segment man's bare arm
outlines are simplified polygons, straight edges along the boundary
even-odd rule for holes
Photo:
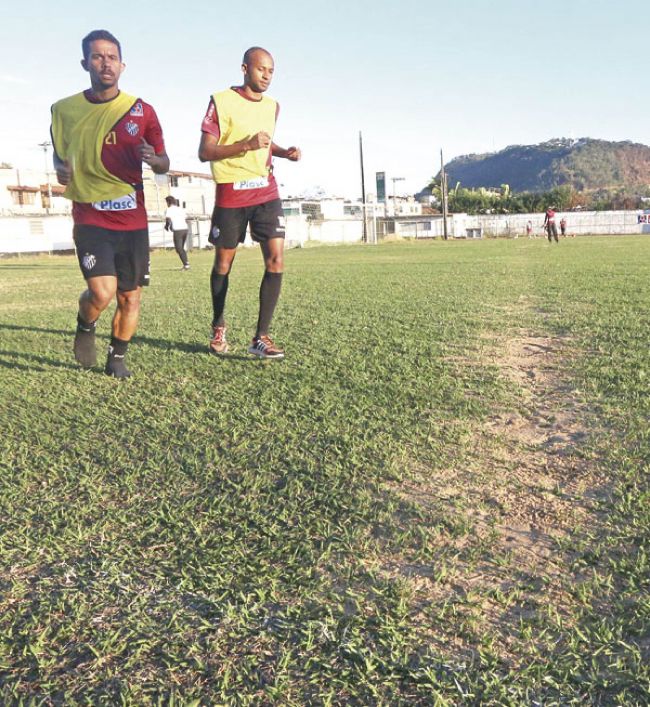
[[[216,137],[209,133],[203,132],[201,138],[198,154],[199,159],[203,162],[210,161],[215,161],[243,155],[252,150],[264,149],[269,147],[271,144],[270,136],[265,132],[261,131],[249,138],[230,144],[219,145]]]
[[[54,151],[53,156],[53,162],[57,177],[57,181],[62,185],[67,186],[71,182],[72,176],[72,167],[68,162],[60,159],[58,155]]]
[[[293,146],[285,149],[279,146],[272,142],[272,156],[287,159],[294,161],[299,161],[301,158],[301,152],[300,148]]]

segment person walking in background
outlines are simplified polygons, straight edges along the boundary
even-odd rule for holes
[[[526,233],[529,239],[533,237],[533,225],[531,220],[528,220],[527,224],[526,225]]]
[[[142,286],[149,284],[149,240],[143,188],[142,163],[147,163],[156,174],[163,174],[170,168],[160,124],[153,108],[141,99],[119,91],[119,79],[125,68],[119,41],[107,30],[94,30],[82,40],[82,66],[89,74],[91,88],[53,104],[51,132],[54,149],[54,165],[59,183],[66,186],[64,196],[72,200],[73,234],[78,260],[87,288],[80,296],[74,347],[75,358],[85,369],[96,365],[95,327],[99,316],[116,297],[117,305],[112,322],[112,334],[104,371],[107,375],[122,379],[132,375],[125,364],[127,347],[136,330],[139,318]]]
[[[553,207],[549,206],[545,213],[545,218],[543,226],[546,231],[548,240],[550,242],[552,242],[552,238],[554,238],[556,243],[559,242],[558,238],[558,234],[557,227],[555,221],[555,211]]]
[[[278,157],[294,161],[301,160],[301,151],[298,147],[281,148],[272,141],[279,108],[276,101],[265,95],[274,75],[274,62],[270,52],[260,47],[250,47],[242,59],[243,85],[217,92],[211,98],[201,127],[202,133],[198,154],[201,161],[210,161],[212,174],[216,184],[216,196],[209,239],[215,246],[215,258],[210,281],[213,308],[212,333],[209,348],[212,353],[220,355],[228,351],[224,313],[229,277],[238,244],[244,241],[248,226],[254,241],[260,244],[265,267],[259,294],[259,313],[256,331],[247,352],[262,358],[283,359],[284,351],[273,342],[269,335],[270,325],[280,293],[283,274],[284,217],[277,184],[272,172],[271,158]]]
[[[567,236],[567,221],[565,217],[563,217],[560,221],[560,231],[562,236],[565,237]]]
[[[189,270],[190,268],[185,247],[188,234],[188,222],[187,215],[184,208],[180,206],[178,200],[171,196],[166,197],[167,208],[165,212],[165,223],[164,230],[173,232],[174,247],[181,260],[183,270]]]

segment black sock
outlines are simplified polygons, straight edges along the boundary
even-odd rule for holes
[[[224,316],[225,302],[228,289],[229,274],[219,274],[213,269],[211,272],[211,276],[210,280],[213,306],[213,317],[212,326],[224,326]]]
[[[110,342],[108,353],[109,358],[114,357],[124,358],[126,354],[129,341],[125,341],[120,339],[113,336]]]
[[[89,323],[82,318],[79,313],[77,316],[77,331],[84,333],[94,333],[96,326],[96,321]]]
[[[268,334],[273,314],[279,298],[281,288],[283,273],[273,273],[266,270],[261,283],[259,297],[260,307],[257,327],[256,336],[260,336]]]
[[[112,377],[119,379],[125,379],[131,377],[131,371],[125,366],[125,356],[129,342],[125,341],[113,336],[108,349],[108,356],[104,372]]]

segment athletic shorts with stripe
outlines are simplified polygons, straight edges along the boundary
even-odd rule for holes
[[[284,214],[281,200],[277,199],[253,206],[234,208],[215,206],[212,216],[210,235],[208,240],[217,247],[233,249],[245,240],[247,226],[250,226],[250,233],[253,240],[257,242],[265,242],[272,239],[285,237]]]

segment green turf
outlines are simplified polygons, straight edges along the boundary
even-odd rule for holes
[[[231,279],[227,311],[231,356],[220,359],[208,355],[210,253],[193,253],[190,272],[181,272],[175,253],[152,254],[152,283],[145,293],[140,328],[127,357],[135,378],[119,383],[96,371],[80,371],[71,357],[71,335],[82,281],[72,256],[0,259],[0,703],[25,705],[410,704],[647,704],[650,699],[649,486],[650,414],[650,242],[647,237],[575,238],[552,246],[541,240],[407,243],[287,251],[285,282],[272,333],[288,353],[285,361],[259,362],[245,353],[256,319],[261,260],[257,249],[238,253]],[[560,609],[544,596],[545,576],[514,581],[489,600],[519,615],[506,632],[481,621],[486,597],[459,591],[444,569],[461,560],[468,576],[484,561],[517,574],[486,542],[478,542],[469,504],[407,501],[399,489],[407,483],[420,489],[446,467],[469,463],[472,433],[494,414],[520,404],[520,392],[485,355],[486,347],[519,331],[569,337],[573,354],[557,362],[589,408],[599,432],[589,437],[584,453],[597,461],[608,480],[607,492],[598,496],[598,523],[581,526],[557,545],[557,554],[567,559],[552,589],[566,597]],[[395,558],[427,568],[419,585],[392,569]],[[97,328],[102,350],[108,341],[110,316],[104,315]],[[451,542],[466,538],[466,557],[451,557]]]

